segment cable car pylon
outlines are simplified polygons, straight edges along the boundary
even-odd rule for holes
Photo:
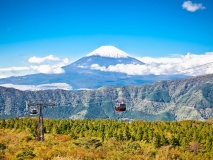
[[[29,110],[30,115],[37,115],[38,113],[38,118],[37,133],[37,140],[40,141],[44,141],[44,132],[43,117],[43,109],[48,107],[49,106],[53,107],[57,106],[53,103],[30,103],[26,101],[26,109]]]

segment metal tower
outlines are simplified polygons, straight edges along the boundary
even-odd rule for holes
[[[50,106],[52,108],[54,108],[56,105],[53,103],[30,103],[26,101],[26,109],[29,111],[30,115],[38,115],[38,119],[37,132],[37,140],[40,141],[44,141],[44,131],[43,127],[44,129],[43,124],[43,109],[46,108]]]

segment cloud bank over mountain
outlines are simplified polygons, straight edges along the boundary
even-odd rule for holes
[[[108,72],[120,72],[125,73],[129,75],[146,75],[150,74],[159,75],[168,75],[183,74],[193,76],[213,73],[213,52],[208,52],[202,55],[199,55],[188,53],[185,55],[181,55],[174,57],[160,57],[156,58],[150,57],[138,57],[137,59],[145,63],[144,65],[134,64],[123,64],[111,65],[107,67],[96,64],[91,65],[91,69],[96,70],[98,70]]]
[[[145,63],[144,65],[136,64],[122,64],[111,65],[107,67],[95,63],[90,66],[90,69],[94,70],[98,70],[106,72],[120,72],[125,73],[129,75],[146,75],[150,74],[159,75],[168,75],[183,74],[193,76],[200,75],[209,74],[213,73],[213,52],[207,52],[203,54],[196,54],[188,53],[185,55],[179,55],[167,57],[137,57],[138,60]],[[68,58],[60,58],[53,55],[43,57],[39,57],[33,56],[28,59],[29,65],[30,66],[18,67],[0,68],[0,78],[4,78],[12,76],[21,76],[31,74],[43,73],[46,74],[59,74],[64,73],[64,69],[62,67],[67,65],[70,63]],[[113,57],[113,53],[108,55],[105,51],[104,54],[99,56],[106,56]],[[121,56],[125,57],[129,55],[120,50]],[[92,52],[86,56],[98,55],[98,52]]]
[[[68,85],[70,84],[62,83],[52,83],[48,84],[34,85],[23,85],[7,84],[3,84],[1,85],[0,83],[0,87],[1,86],[9,88],[15,88],[23,91],[27,90],[36,91],[40,90],[55,89],[71,90],[72,90],[72,86]]]

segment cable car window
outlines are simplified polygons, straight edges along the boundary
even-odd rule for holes
[[[39,112],[35,109],[34,109],[30,111],[31,116],[32,115],[35,115]]]

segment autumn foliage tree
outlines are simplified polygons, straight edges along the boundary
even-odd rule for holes
[[[189,120],[177,122],[165,122],[163,121],[149,122],[138,120],[130,122],[124,122],[115,120],[103,119],[99,119],[93,120],[89,119],[83,120],[71,120],[65,119],[61,120],[49,119],[44,119],[44,130],[45,134],[53,134],[60,141],[65,137],[71,141],[76,141],[86,139],[85,143],[95,142],[97,140],[91,141],[89,140],[94,139],[99,139],[98,144],[108,143],[116,144],[111,146],[113,147],[120,143],[127,146],[122,148],[128,150],[131,148],[138,150],[138,153],[147,151],[149,153],[155,155],[162,150],[162,156],[165,155],[171,156],[170,158],[178,157],[184,159],[190,159],[188,153],[199,157],[201,153],[205,153],[206,158],[211,160],[211,155],[213,155],[213,123],[208,121],[204,122],[200,121]],[[32,136],[36,137],[37,119],[29,118],[15,118],[6,120],[2,119],[0,121],[0,129],[15,129],[21,131],[26,131]],[[22,152],[16,157],[30,156],[34,156],[32,151],[28,151],[26,152]],[[169,148],[166,146],[170,146],[169,153],[164,148]],[[5,146],[7,144],[1,143]],[[84,144],[80,143],[83,147]],[[91,146],[93,145],[85,144]],[[59,135],[63,137],[57,136]]]

